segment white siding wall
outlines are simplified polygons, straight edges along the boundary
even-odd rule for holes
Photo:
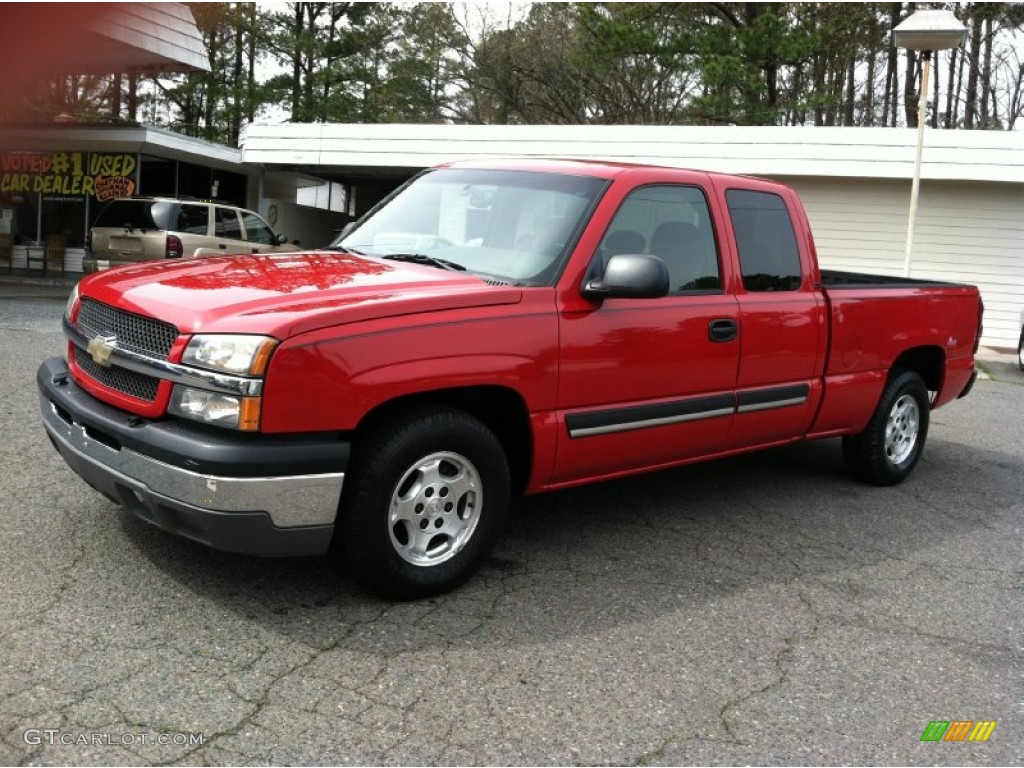
[[[298,205],[292,200],[267,198],[265,211],[272,205],[277,207],[277,222],[271,225],[275,233],[287,235],[289,242],[298,240],[302,248],[311,249],[326,248],[337,236],[341,228],[348,219],[344,214]]]
[[[547,157],[609,160],[758,175],[818,176],[825,167],[831,177],[909,179],[913,172],[916,131],[910,129],[755,126],[696,127],[692,126],[518,125],[444,125],[288,123],[270,126],[249,125],[243,144],[243,162],[301,166],[423,168],[450,161],[478,158]],[[1024,131],[937,131],[926,129],[923,179],[995,180],[1019,183],[1024,176]]]
[[[980,287],[986,308],[983,344],[1015,348],[1020,334],[1019,316],[1024,304],[1024,188],[1018,184],[997,184],[977,182],[923,182],[914,241],[912,276],[973,283]],[[796,189],[804,201],[814,234],[820,260],[824,268],[902,275],[910,189],[910,182],[880,179],[779,178]]]

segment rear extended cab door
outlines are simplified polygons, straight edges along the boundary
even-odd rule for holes
[[[727,444],[734,410],[734,391],[740,357],[738,303],[730,291],[731,274],[721,245],[729,238],[724,216],[706,174],[664,169],[633,169],[619,174],[603,198],[581,238],[558,288],[560,355],[556,458],[549,488],[675,463],[720,452]],[[645,253],[659,256],[666,264],[670,278],[670,295],[655,299],[611,298],[598,301],[583,298],[580,287],[616,253]]]
[[[787,187],[758,179],[727,179],[711,177],[722,208],[727,211],[729,233],[722,248],[731,265],[739,311],[739,367],[736,382],[736,414],[727,443],[730,450],[800,439],[809,430],[823,395],[823,374],[828,342],[828,308],[821,289],[816,254],[807,217],[797,195]]]

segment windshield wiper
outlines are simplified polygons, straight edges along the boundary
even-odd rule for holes
[[[465,271],[466,267],[458,263],[420,253],[397,253],[379,256],[380,258],[399,261],[408,262],[432,266],[450,271]]]

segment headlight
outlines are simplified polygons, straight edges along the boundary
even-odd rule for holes
[[[260,406],[260,398],[228,395],[175,384],[172,392],[168,408],[169,413],[205,423],[247,431],[255,431],[259,429]]]
[[[181,363],[215,371],[238,375],[259,376],[263,375],[271,353],[277,343],[275,339],[264,336],[221,334],[195,335],[186,347]]]
[[[272,337],[234,334],[200,334],[193,337],[187,346],[182,358],[183,364],[227,374],[257,377],[264,376],[271,353],[278,342]],[[229,394],[181,385],[174,385],[168,407],[168,413],[208,424],[246,431],[258,431],[260,422],[261,398]]]
[[[72,289],[67,301],[65,309],[65,317],[70,321],[73,317],[73,313],[75,312],[79,299],[79,291],[77,283]]]

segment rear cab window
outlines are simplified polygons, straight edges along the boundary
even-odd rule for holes
[[[731,189],[726,191],[726,200],[736,241],[744,288],[749,292],[798,291],[802,282],[801,262],[795,232],[788,209],[782,197],[773,193],[750,190]]]

